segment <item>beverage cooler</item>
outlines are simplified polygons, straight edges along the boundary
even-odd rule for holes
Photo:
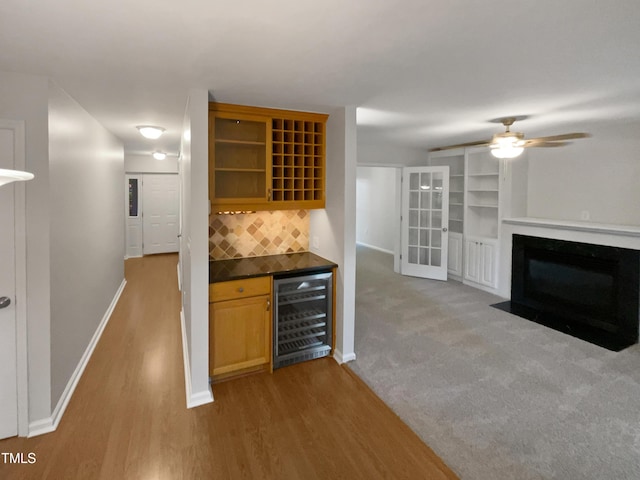
[[[333,273],[329,271],[305,276],[274,277],[274,296],[273,341],[274,369],[288,365],[329,355],[332,347]]]

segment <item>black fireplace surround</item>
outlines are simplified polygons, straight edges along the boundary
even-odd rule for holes
[[[619,351],[638,342],[640,282],[640,251],[607,246],[520,235],[513,234],[511,301],[494,306],[614,351]]]

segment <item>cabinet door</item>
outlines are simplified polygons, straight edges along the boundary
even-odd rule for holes
[[[266,117],[229,112],[209,112],[210,197],[212,205],[221,207],[240,208],[245,204],[267,203],[271,194],[271,163],[269,157],[271,150],[271,122]]]
[[[463,253],[463,248],[462,235],[451,232],[449,234],[448,265],[448,271],[451,276],[462,277],[463,269],[462,263]]]
[[[262,296],[210,303],[210,375],[215,376],[262,365],[268,365],[271,359],[270,296]]]
[[[496,286],[496,247],[494,244],[487,242],[481,242],[479,245],[479,256],[480,264],[479,268],[480,278],[480,283],[487,286],[495,288]]]
[[[465,239],[464,242],[465,249],[464,254],[464,279],[478,283],[479,283],[480,277],[479,252],[479,242],[473,240]]]

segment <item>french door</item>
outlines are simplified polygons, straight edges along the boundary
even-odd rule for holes
[[[402,232],[401,265],[401,274],[439,280],[447,280],[449,193],[449,166],[438,166],[436,167],[407,167],[403,168],[402,187],[402,205],[401,228]]]

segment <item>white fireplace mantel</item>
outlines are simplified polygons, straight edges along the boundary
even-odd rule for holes
[[[528,217],[503,219],[500,235],[500,251],[498,293],[501,297],[510,298],[512,241],[513,234],[527,235],[531,236],[602,245],[640,250],[640,226],[589,223],[591,222],[567,221]]]
[[[519,218],[509,218],[503,219],[503,224],[539,227],[553,229],[576,231],[636,237],[640,237],[640,226],[606,224],[602,224],[585,222],[557,220],[529,217],[521,217]]]

